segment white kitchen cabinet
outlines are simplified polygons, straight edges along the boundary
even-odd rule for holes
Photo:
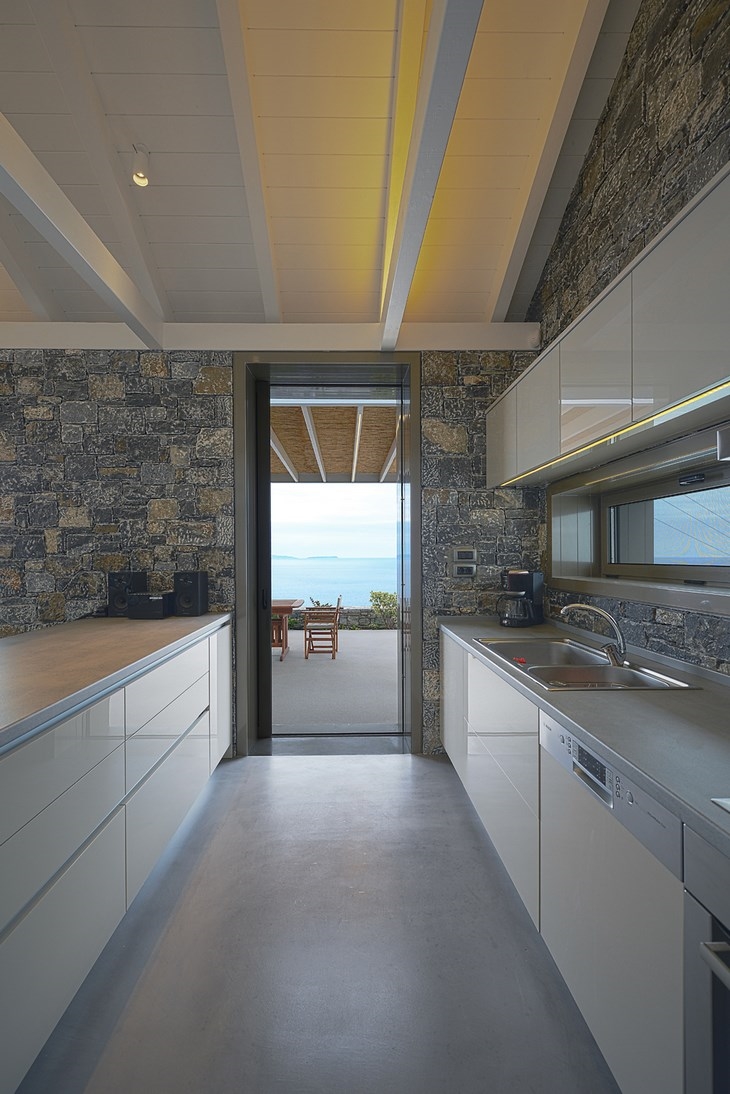
[[[186,686],[208,673],[208,644],[206,640],[196,643],[128,684],[125,689],[126,719],[126,732],[129,737],[179,696]]]
[[[209,706],[209,679],[207,673],[185,689],[171,702],[126,740],[126,791],[130,792],[151,769],[200,718]],[[178,686],[184,688],[184,680],[179,680]]]
[[[119,691],[21,744],[0,759],[0,844],[14,834],[124,742],[124,710],[123,693]]]
[[[487,665],[475,658],[469,660],[467,714],[469,725],[476,732],[483,735],[493,734],[522,733],[537,735],[539,729],[537,708],[532,702],[494,672]]]
[[[560,422],[559,413],[560,391],[561,349],[559,345],[547,351],[521,378],[516,388],[516,463],[517,473],[523,473],[554,459],[560,448]]]
[[[568,332],[560,343],[560,441],[554,451],[569,452],[630,424],[632,420],[632,369],[631,278],[626,277],[592,308]]]
[[[541,934],[616,1079],[623,1094],[680,1094],[683,1090],[683,1046],[682,970],[683,950],[683,884],[630,833],[587,785],[541,748],[540,754]]]
[[[726,379],[730,371],[727,349],[730,339],[730,313],[728,290],[728,255],[730,251],[730,178],[725,178],[652,250],[638,264],[632,274],[633,312],[633,417],[638,420]]]
[[[114,815],[2,941],[0,948],[0,1094],[13,1093],[125,913],[124,853],[125,849],[124,818],[121,811]]]
[[[442,632],[440,638],[441,662],[441,737],[443,746],[457,773],[463,779],[466,764],[467,744],[466,713],[467,664],[470,655],[460,644]]]
[[[179,826],[205,784],[209,776],[209,720],[207,710],[192,728],[132,795],[126,803],[127,873],[127,900],[130,905],[167,844]]]
[[[533,703],[476,658],[469,658],[467,674],[467,748],[468,770],[464,782],[477,811],[533,921],[539,926],[539,784],[538,780],[539,712]]]
[[[211,773],[225,754],[230,751],[232,740],[232,626],[225,626],[211,635],[209,639],[210,707],[210,769]]]
[[[487,487],[493,487],[501,484],[518,473],[517,462],[517,389],[513,386],[488,411],[486,419],[486,455]]]

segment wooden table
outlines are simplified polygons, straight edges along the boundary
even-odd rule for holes
[[[272,600],[271,606],[272,618],[272,648],[281,648],[280,661],[283,661],[289,650],[288,638],[289,628],[288,621],[295,608],[301,607],[304,603],[303,599],[288,599],[286,600]]]

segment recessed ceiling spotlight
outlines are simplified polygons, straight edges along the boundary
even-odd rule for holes
[[[142,144],[133,144],[134,151],[132,179],[135,184],[141,187],[146,187],[149,183],[149,150]]]

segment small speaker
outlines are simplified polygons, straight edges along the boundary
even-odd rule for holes
[[[175,614],[182,616],[196,616],[208,613],[208,571],[190,571],[188,572],[176,572],[174,576]]]
[[[175,594],[171,592],[153,594],[144,592],[136,593],[129,593],[128,615],[129,619],[159,619],[174,614],[175,602]]]
[[[134,593],[147,591],[147,576],[145,572],[139,571],[108,572],[108,616],[128,616],[128,610],[129,594]]]

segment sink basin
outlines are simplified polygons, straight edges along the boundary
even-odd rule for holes
[[[644,668],[595,664],[597,665],[534,665],[526,669],[528,675],[548,690],[607,690],[636,689],[688,689],[689,685],[675,679]]]
[[[502,640],[478,639],[490,652],[518,667],[526,669],[530,666],[572,666],[595,665],[610,666],[609,659],[602,651],[569,639],[516,639]]]

